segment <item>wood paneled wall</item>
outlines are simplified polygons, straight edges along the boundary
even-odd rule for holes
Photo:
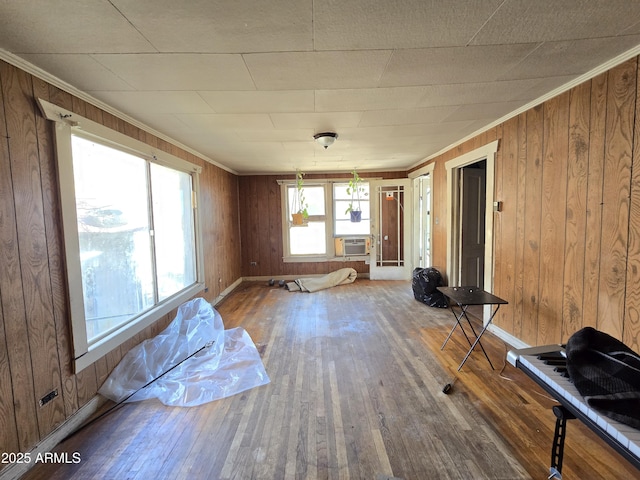
[[[240,277],[241,260],[238,197],[238,177],[207,162],[4,62],[0,62],[0,207],[0,452],[23,452],[29,450],[92,398],[111,370],[132,346],[162,330],[175,316],[170,314],[77,375],[73,373],[68,315],[66,278],[52,124],[41,116],[35,99],[39,97],[203,167],[200,179],[202,196],[200,206],[203,222],[207,293],[202,294],[210,302]],[[55,388],[60,394],[42,408],[37,404],[40,398]]]
[[[640,115],[638,61],[634,58],[566,92],[499,125],[435,158],[433,181],[434,198],[433,213],[442,220],[433,227],[434,265],[446,266],[446,191],[445,162],[497,139],[499,144],[496,160],[495,199],[503,202],[503,209],[494,216],[494,292],[509,301],[494,323],[509,333],[531,345],[564,342],[576,331],[585,326],[592,326],[611,334],[636,350],[640,350]]]
[[[369,266],[362,261],[350,262],[321,262],[309,263],[305,262],[287,263],[283,262],[282,217],[281,208],[281,195],[278,180],[293,180],[296,175],[262,175],[242,176],[239,181],[240,203],[240,218],[242,245],[242,277],[271,277],[325,274],[340,268],[349,267],[353,268],[359,273],[369,273]],[[369,172],[360,174],[362,178],[406,178],[406,172]],[[305,174],[304,181],[332,178],[345,178],[346,182],[352,175],[344,174]],[[250,263],[255,261],[256,265]]]

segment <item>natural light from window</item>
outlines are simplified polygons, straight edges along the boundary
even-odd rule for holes
[[[308,218],[303,225],[299,226],[295,225],[290,225],[289,230],[289,246],[291,255],[322,255],[326,254],[326,215],[324,191],[324,186],[305,186],[304,193],[307,204]],[[289,185],[287,188],[287,194],[289,210],[288,218],[291,219],[291,207],[294,203],[294,198],[296,194],[296,185]]]
[[[195,233],[191,203],[192,188],[189,174],[149,162],[142,158],[72,134],[73,163],[77,219],[87,340],[89,345],[104,337],[165,299],[175,294],[196,281]]]
[[[334,212],[334,236],[347,236],[370,235],[370,215],[369,186],[368,182],[363,182],[360,186],[362,190],[359,200],[351,195],[347,193],[348,183],[334,183],[333,188]],[[350,206],[361,211],[361,221],[352,223],[350,214],[347,210]]]

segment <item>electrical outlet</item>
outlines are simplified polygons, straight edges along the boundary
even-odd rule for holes
[[[56,390],[50,392],[41,398],[39,402],[40,407],[42,407],[58,396],[58,389],[54,389]]]

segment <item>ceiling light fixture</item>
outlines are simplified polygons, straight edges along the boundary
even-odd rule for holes
[[[335,142],[338,137],[338,134],[331,132],[326,132],[322,133],[314,134],[314,139],[322,146],[326,149]]]

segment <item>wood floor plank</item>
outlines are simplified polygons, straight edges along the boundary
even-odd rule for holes
[[[77,465],[37,465],[24,478],[77,480],[90,478],[167,479],[298,479],[321,480],[356,479],[499,479],[510,480],[547,478],[554,421],[551,407],[555,402],[523,373],[504,363],[508,347],[488,331],[482,341],[497,370],[492,371],[481,352],[474,352],[459,373],[457,368],[469,345],[457,330],[443,351],[440,347],[455,320],[448,309],[430,308],[414,300],[409,282],[358,280],[354,283],[311,294],[295,293],[260,283],[243,284],[217,307],[227,328],[243,326],[257,345],[271,383],[234,396],[192,408],[170,408],[154,400],[125,405],[58,446],[56,452],[79,452],[83,461]],[[580,423],[569,424],[563,471],[567,478],[631,479],[639,473]],[[448,381],[454,385],[448,396],[441,390]]]

